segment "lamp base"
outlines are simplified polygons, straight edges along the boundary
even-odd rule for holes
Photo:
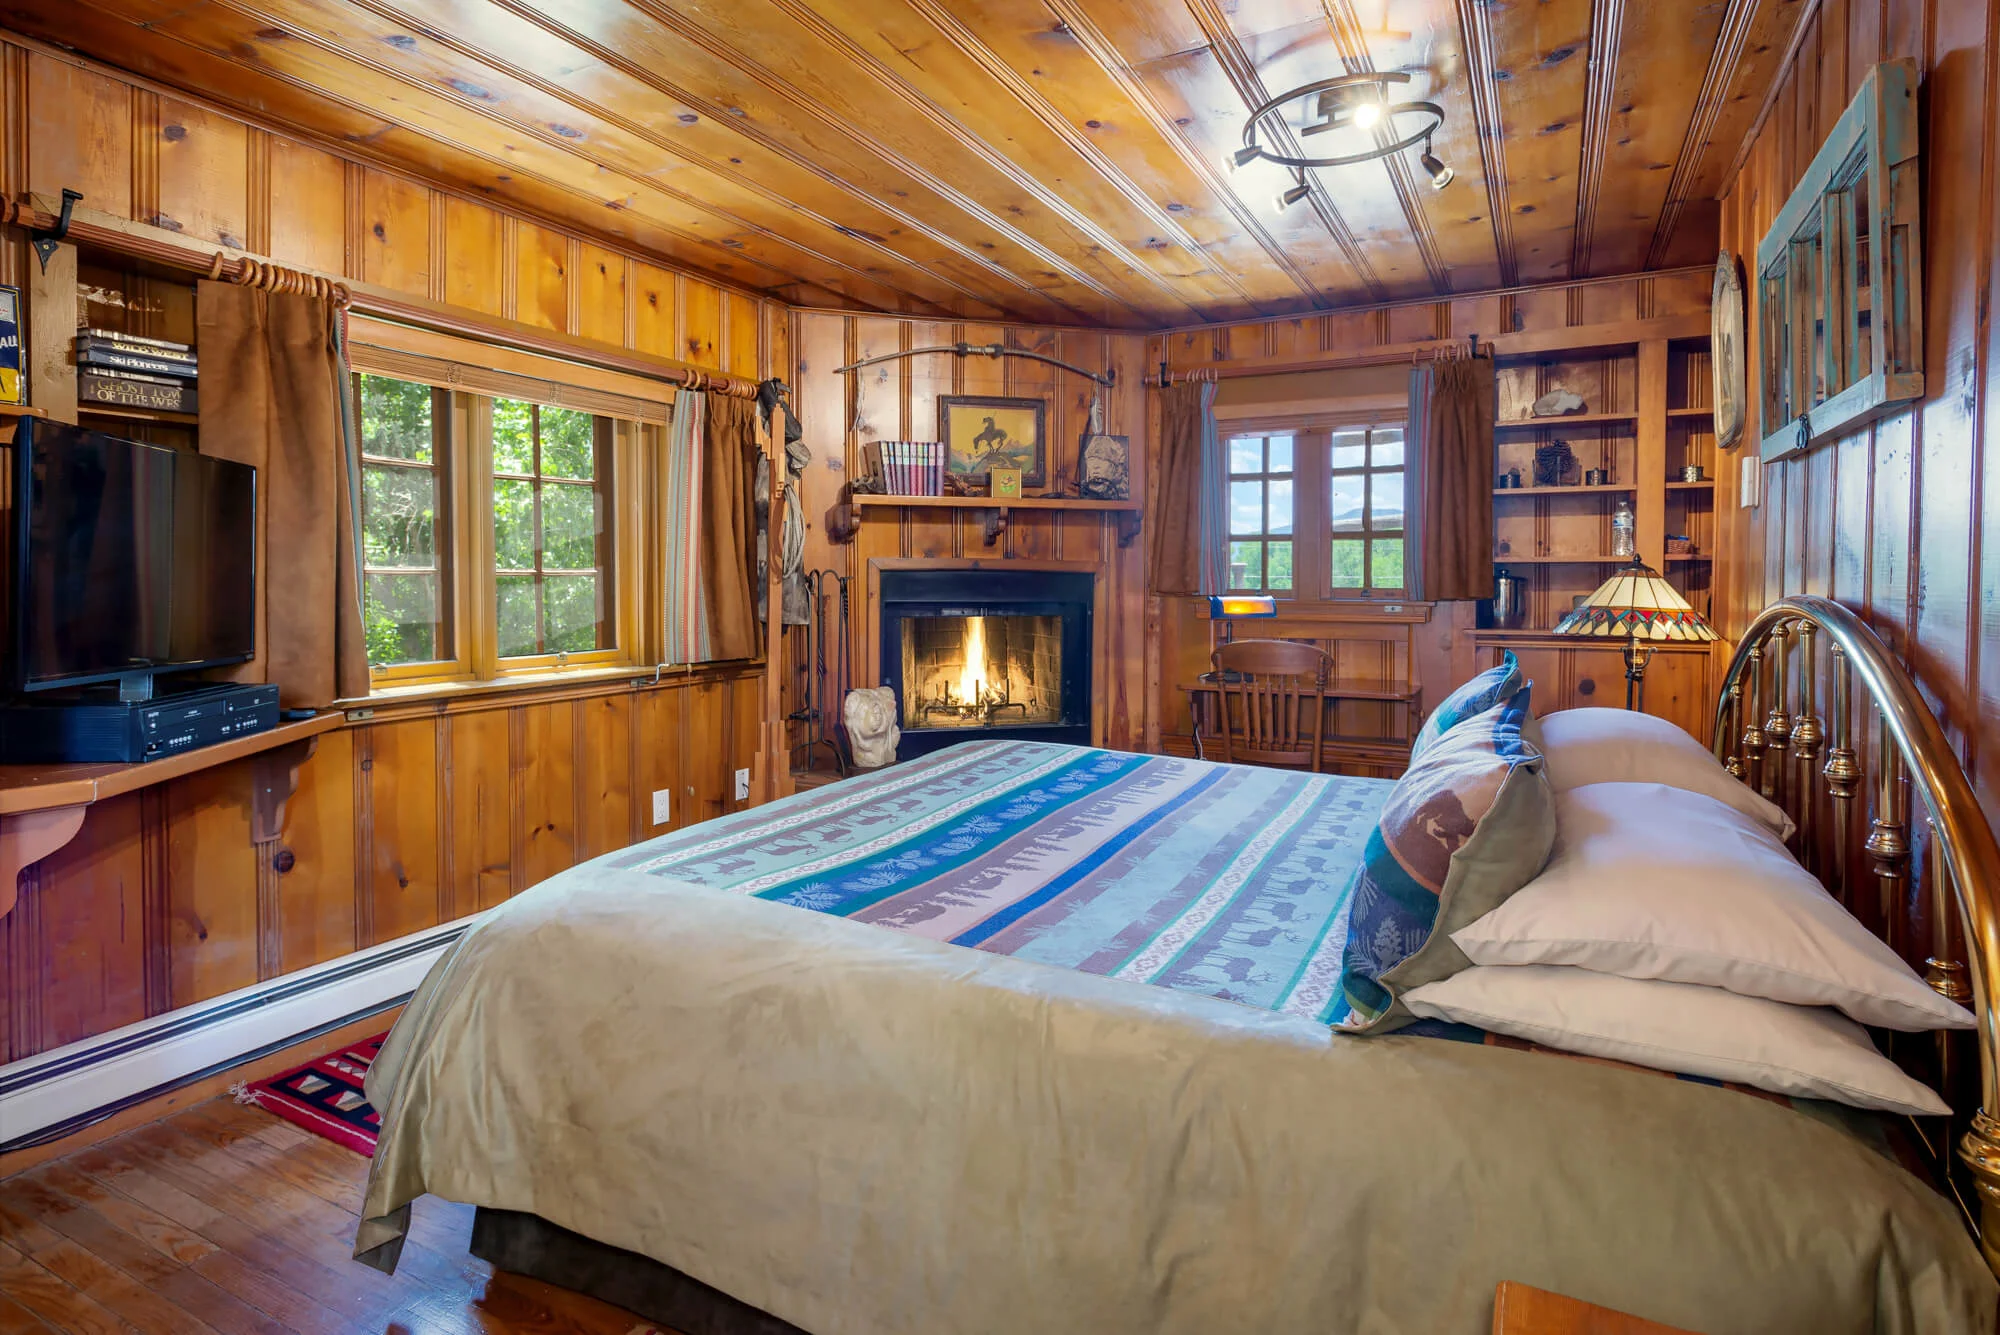
[[[1653,652],[1652,644],[1639,642],[1635,637],[1629,637],[1623,653],[1626,670],[1626,710],[1643,710],[1643,684],[1644,674]]]

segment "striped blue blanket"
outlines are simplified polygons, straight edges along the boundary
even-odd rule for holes
[[[1042,743],[976,742],[649,842],[611,861],[653,874],[1071,969],[1210,995],[1261,1008],[1336,1022],[1347,1012],[1339,981],[1351,875],[1391,785],[1385,781],[1250,768]]]

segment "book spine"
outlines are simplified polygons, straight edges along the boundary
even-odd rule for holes
[[[197,392],[186,385],[166,385],[158,382],[106,377],[87,370],[79,374],[77,382],[79,398],[84,401],[156,411],[192,413],[197,411]]]
[[[184,362],[101,347],[79,345],[76,355],[78,366],[106,366],[118,369],[144,372],[185,379],[197,378],[197,366],[192,361]]]
[[[78,337],[112,345],[129,345],[138,348],[162,350],[169,353],[192,354],[194,348],[189,344],[127,333],[119,331],[88,327],[78,330]]]
[[[108,339],[79,334],[74,345],[80,351],[93,349],[146,357],[194,366],[198,360],[192,348],[182,345],[164,347],[126,341],[114,338]]]

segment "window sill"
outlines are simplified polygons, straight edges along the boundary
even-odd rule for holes
[[[761,658],[663,666],[625,664],[606,667],[589,667],[515,673],[489,680],[434,681],[382,687],[363,698],[337,701],[335,707],[344,711],[349,722],[369,722],[379,713],[424,713],[423,705],[442,710],[455,701],[475,701],[520,695],[565,695],[583,688],[615,688],[639,682],[652,686],[654,677],[663,685],[690,678],[739,675],[746,670],[762,670]]]
[[[1431,619],[1433,603],[1413,599],[1293,599],[1280,597],[1276,600],[1277,620],[1306,621],[1379,622],[1402,624],[1425,624]],[[1206,597],[1196,597],[1199,619],[1211,620]],[[1244,627],[1261,623],[1255,618],[1240,622]]]

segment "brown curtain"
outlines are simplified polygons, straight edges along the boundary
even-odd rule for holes
[[[359,483],[337,309],[329,302],[301,295],[270,293],[228,283],[204,281],[197,285],[197,329],[201,362],[200,451],[258,468],[257,657],[237,673],[237,679],[275,683],[286,707],[324,708],[337,699],[363,697],[369,692],[355,515]]]
[[[1495,452],[1494,429],[1497,397],[1495,365],[1488,357],[1422,364],[1413,370],[1409,419],[1416,448],[1416,595],[1432,601],[1487,599],[1494,593],[1492,503]]]
[[[755,401],[709,393],[703,449],[701,513],[698,518],[700,560],[706,577],[703,591],[712,656],[717,659],[750,658],[758,652],[759,635],[753,584],[755,519],[753,487],[758,455]]]
[[[1213,403],[1215,384],[1180,382],[1165,387],[1162,398],[1160,464],[1152,527],[1153,537],[1150,567],[1150,593],[1190,595],[1223,591],[1218,587],[1204,586],[1204,483],[1214,446]]]

